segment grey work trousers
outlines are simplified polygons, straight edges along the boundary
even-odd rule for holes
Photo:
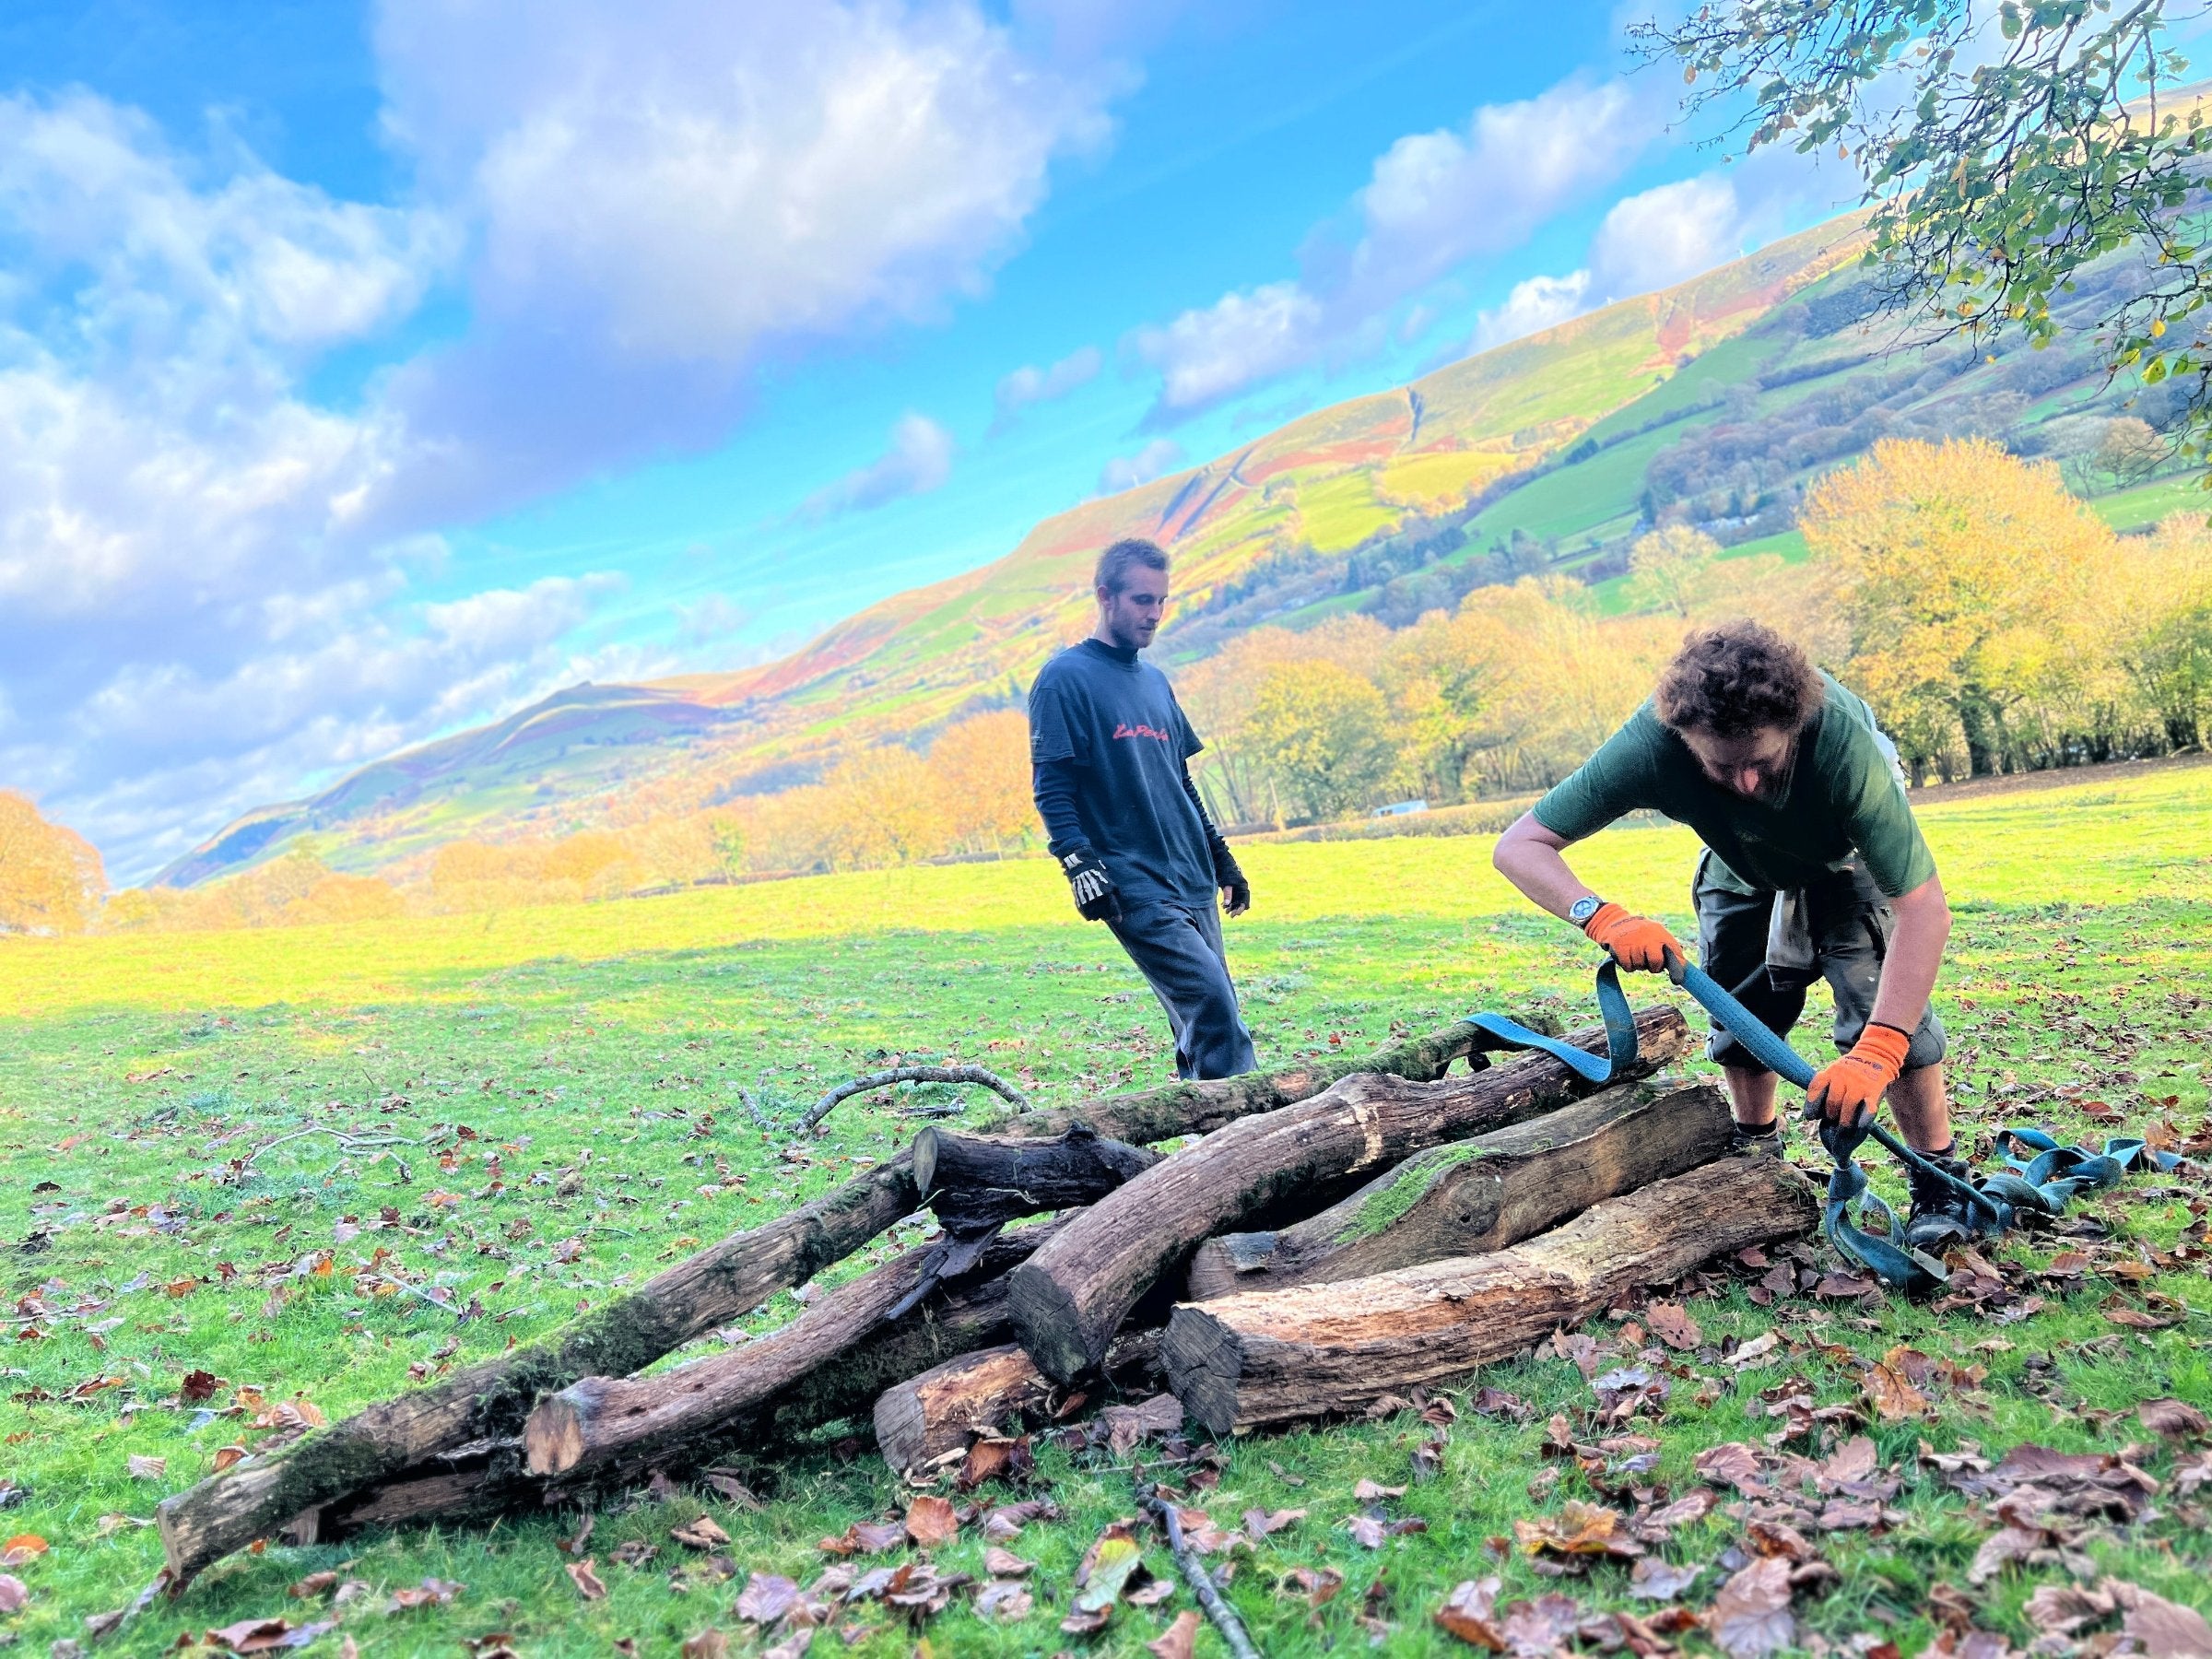
[[[1201,910],[1163,901],[1131,908],[1108,924],[1153,989],[1168,1017],[1175,1039],[1177,1077],[1186,1079],[1213,1079],[1242,1075],[1257,1068],[1253,1039],[1243,1022],[1226,962],[1217,908],[1209,902]]]

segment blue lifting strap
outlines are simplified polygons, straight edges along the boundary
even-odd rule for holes
[[[2010,1128],[1999,1133],[1998,1147],[2013,1171],[1967,1182],[1936,1165],[1874,1122],[1849,1127],[1823,1122],[1819,1138],[1834,1161],[1826,1198],[1822,1231],[1838,1253],[1890,1286],[1919,1295],[1948,1282],[1943,1263],[1906,1243],[1902,1224],[1891,1207],[1872,1190],[1853,1154],[1870,1137],[1925,1180],[1948,1188],[1970,1206],[1977,1237],[1994,1237],[2024,1217],[2055,1217],[2077,1192],[2112,1186],[2138,1161],[2171,1170],[2181,1160],[2172,1154],[2151,1153],[2138,1137],[2115,1137],[2100,1152],[2064,1146],[2039,1129]],[[1502,1047],[1547,1053],[1591,1084],[1605,1085],[1631,1065],[1639,1050],[1633,1013],[1619,982],[1618,965],[1608,958],[1595,971],[1595,994],[1607,1043],[1605,1058],[1497,1013],[1470,1014],[1465,1020]],[[1708,973],[1669,950],[1667,974],[1766,1068],[1801,1088],[1810,1088],[1815,1067]]]

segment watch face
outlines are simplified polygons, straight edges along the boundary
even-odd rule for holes
[[[1569,912],[1569,919],[1578,924],[1587,922],[1602,905],[1602,900],[1594,895],[1576,900]]]

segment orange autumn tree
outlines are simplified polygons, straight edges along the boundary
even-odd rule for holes
[[[1004,710],[973,716],[945,730],[929,750],[928,762],[943,801],[947,830],[965,851],[1003,853],[1008,842],[1021,841],[1036,827],[1027,719],[1018,710]]]
[[[1861,462],[1829,474],[1808,493],[1799,523],[1813,555],[1828,563],[1837,609],[1849,632],[1850,676],[1872,701],[1918,771],[1962,747],[1973,776],[2017,767],[2028,718],[2041,707],[2060,706],[2096,667],[2097,582],[2119,557],[2113,532],[2065,487],[2054,465],[2022,462],[1991,441],[1977,438],[1945,441],[1883,441]]]
[[[0,789],[0,933],[62,934],[82,932],[107,887],[99,852],[78,833],[43,818],[26,794]]]

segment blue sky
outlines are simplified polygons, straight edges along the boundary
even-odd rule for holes
[[[134,879],[253,804],[295,796],[381,753],[497,714],[563,684],[732,667],[781,652],[875,598],[1001,556],[1039,519],[1093,494],[1199,461],[1300,413],[1702,268],[1835,209],[1852,182],[1785,157],[1734,165],[1669,125],[1677,77],[1629,72],[1618,7],[1430,0],[1308,4],[971,0],[382,0],[376,5],[17,0],[0,23],[0,604],[18,624],[0,672],[0,777],[87,832]]]

